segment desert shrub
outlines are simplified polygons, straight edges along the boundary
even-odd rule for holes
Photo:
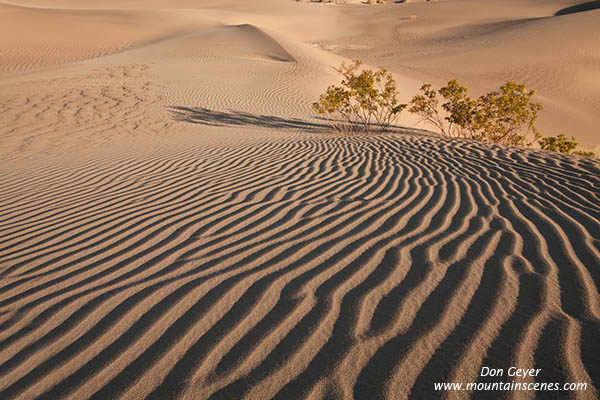
[[[577,155],[586,157],[590,157],[595,158],[596,156],[597,155],[593,152],[589,151],[575,151],[570,154]]]
[[[461,86],[455,78],[438,90],[432,89],[432,84],[424,84],[421,88],[420,93],[414,96],[410,102],[409,111],[420,116],[422,122],[428,122],[437,127],[443,136],[464,138],[508,145],[527,145],[527,134],[533,133],[534,138],[538,138],[539,134],[535,127],[538,111],[542,108],[541,104],[530,101],[535,91],[527,91],[524,85],[508,82],[500,87],[499,91],[494,91],[475,99],[471,98],[468,94],[468,88]]]
[[[355,60],[349,65],[343,63],[335,70],[343,76],[340,85],[331,85],[320,97],[318,102],[313,103],[313,109],[320,114],[329,117],[332,127],[341,134],[346,134],[362,132],[369,133],[388,130],[405,108],[421,117],[421,122],[429,123],[438,129],[442,136],[475,140],[507,145],[531,146],[537,139],[540,149],[584,156],[595,157],[594,152],[572,151],[578,146],[573,137],[569,139],[563,134],[553,137],[543,137],[534,126],[543,105],[532,101],[535,91],[528,91],[524,85],[509,81],[496,90],[474,99],[469,96],[467,87],[461,85],[455,78],[436,91],[431,85],[427,83],[422,85],[419,93],[414,96],[408,104],[401,104],[398,100],[397,85],[391,74],[382,66],[376,71],[363,68],[361,60]]]
[[[433,89],[431,84],[426,83],[420,89],[421,93],[414,96],[408,105],[410,105],[409,112],[421,115],[421,122],[426,122],[434,125],[444,137],[472,137],[473,133],[468,131],[475,109],[475,102],[467,95],[468,89],[462,86],[455,80],[450,80],[447,85],[437,91]],[[440,102],[438,94],[446,101],[442,104],[440,110]]]
[[[340,86],[333,85],[329,86],[325,93],[321,95],[319,101],[313,104],[313,109],[320,114],[328,116],[334,129],[338,132],[344,134],[361,132],[368,133],[387,130],[397,119],[402,111],[407,105],[399,103],[396,83],[391,74],[385,68],[381,67],[376,71],[369,69],[361,69],[362,61],[355,60],[349,65],[343,63],[335,70],[343,76]]]
[[[482,134],[484,140],[496,143],[511,145],[531,144],[526,142],[527,138],[521,132],[533,133],[535,138],[539,138],[540,134],[535,127],[535,122],[542,107],[541,103],[535,103],[531,100],[536,91],[527,91],[524,85],[512,82],[508,82],[501,87],[499,92],[495,91],[479,97],[477,111],[473,121],[474,129]]]
[[[568,153],[577,147],[578,143],[574,141],[575,138],[573,137],[569,140],[563,133],[555,137],[545,137],[539,140],[538,143],[541,149],[555,152]]]
[[[568,138],[563,134],[559,134],[558,136],[552,137],[544,137],[539,140],[538,143],[541,149],[551,151],[564,153],[568,153],[576,155],[591,157],[595,157],[595,153],[591,152],[581,151],[576,151],[570,152],[579,146],[574,137]]]

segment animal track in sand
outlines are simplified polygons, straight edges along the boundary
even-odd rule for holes
[[[164,127],[166,122],[157,120],[145,111],[152,107],[159,106],[162,100],[160,90],[145,74],[148,67],[144,65],[126,65],[103,68],[76,78],[60,78],[47,80],[35,87],[25,83],[7,84],[3,86],[2,95],[4,99],[0,104],[0,112],[3,116],[3,125],[0,129],[4,142],[4,152],[10,154],[16,151],[28,153],[42,149],[50,152],[66,143],[75,146],[66,138],[80,136],[75,142],[79,145],[108,142],[114,139],[114,135],[132,135],[140,132],[156,133],[156,126]]]

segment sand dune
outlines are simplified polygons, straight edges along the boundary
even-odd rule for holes
[[[408,4],[402,7],[373,7],[366,9],[347,9],[351,17],[364,17],[363,27],[344,40],[354,43],[353,47],[341,46],[339,52],[348,57],[357,57],[376,65],[387,65],[398,72],[440,85],[455,77],[466,84],[478,95],[497,88],[508,80],[517,80],[536,90],[545,108],[540,117],[539,126],[549,136],[562,132],[573,135],[587,148],[598,148],[600,104],[600,90],[596,72],[600,59],[600,29],[598,23],[600,10],[595,9],[555,16],[565,7],[565,2],[513,1],[500,2],[490,1],[477,2],[457,0],[430,4],[424,3]],[[325,39],[322,44],[340,43],[339,39]],[[415,90],[409,87],[409,96]]]
[[[0,28],[0,72],[15,72],[32,70],[59,64],[64,64],[110,54],[163,37],[183,29],[183,24],[179,19],[169,18],[168,13],[163,13],[114,10],[101,11],[93,10],[34,9],[0,4],[0,16],[3,22]]]
[[[0,399],[257,399],[552,398],[555,392],[436,392],[434,382],[495,382],[513,379],[480,377],[480,368],[540,368],[540,374],[523,382],[587,382],[586,391],[558,393],[558,397],[589,399],[599,397],[600,271],[600,162],[596,159],[442,138],[407,126],[382,136],[335,136],[310,108],[324,87],[338,79],[330,68],[354,56],[392,67],[403,93],[412,93],[425,78],[438,82],[453,73],[482,91],[500,79],[517,77],[540,89],[540,99],[548,106],[550,123],[574,128],[568,132],[594,145],[594,133],[582,127],[597,124],[598,89],[593,70],[599,54],[595,8],[570,2],[448,0],[432,3],[338,6],[287,1],[128,1],[16,0],[0,6],[0,161]]]
[[[3,179],[2,190],[9,199],[2,208],[2,349],[3,398],[61,397],[128,398],[235,398],[302,397],[308,394],[400,397],[432,395],[432,382],[454,379],[475,382],[479,365],[538,367],[546,372],[540,379],[583,380],[597,385],[598,284],[598,230],[598,163],[588,160],[424,137],[337,138],[304,136],[290,131],[288,137],[258,135],[227,146],[206,145],[138,159],[115,156],[70,168],[57,166],[47,171],[29,171]]]

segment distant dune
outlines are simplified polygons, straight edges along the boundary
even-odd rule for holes
[[[329,399],[598,398],[600,386],[600,268],[600,160],[529,149],[441,138],[414,125],[408,113],[394,132],[378,136],[336,136],[310,107],[326,86],[339,80],[332,68],[353,57],[392,69],[406,101],[425,80],[440,84],[456,76],[478,94],[514,78],[537,90],[545,109],[538,124],[544,133],[573,135],[589,150],[600,144],[600,87],[596,71],[600,56],[600,27],[596,2],[444,0],[411,4],[333,5],[281,0],[166,1],[16,0],[0,4],[0,390],[0,399]],[[529,383],[585,383],[587,390],[568,392],[436,391],[435,382],[488,383],[513,381]],[[538,375],[522,378],[480,376],[482,367],[540,369]]]

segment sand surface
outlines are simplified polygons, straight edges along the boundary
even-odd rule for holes
[[[600,149],[600,7],[597,2],[518,0],[454,0],[377,5],[331,5],[283,0],[149,0],[13,0],[0,5],[0,399],[277,399],[598,398],[600,383],[600,160],[534,150],[444,139],[414,127],[414,117],[403,115],[398,132],[379,136],[336,137],[310,108],[321,91],[338,79],[331,67],[355,57],[393,71],[406,101],[425,80],[439,85],[456,76],[478,95],[514,78],[539,91],[537,99],[545,105],[538,124],[543,133],[574,135],[584,149]],[[538,375],[517,382],[587,382],[585,392],[435,392],[435,382],[494,382],[514,379],[479,377],[482,366],[507,370],[511,367],[542,369]]]

